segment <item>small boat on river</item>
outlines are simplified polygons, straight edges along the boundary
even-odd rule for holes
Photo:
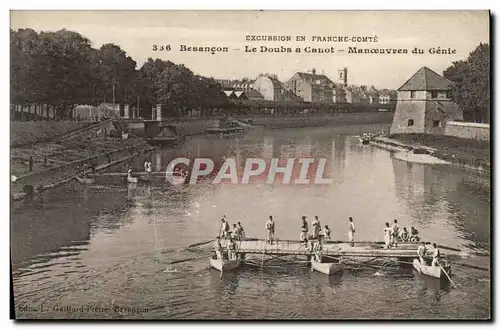
[[[450,274],[451,276],[451,267],[446,261],[442,261],[442,266],[434,266],[424,265],[420,263],[419,259],[414,259],[413,263],[413,267],[416,269],[419,274],[430,276],[436,278],[438,278],[445,277],[447,273],[449,277]],[[445,272],[446,270],[446,274],[443,273],[443,268]]]
[[[210,259],[210,265],[211,267],[216,269],[219,271],[224,272],[234,270],[240,267],[242,261],[238,258],[234,260],[225,259],[221,259],[214,254]]]
[[[312,269],[316,271],[327,275],[331,275],[338,272],[343,270],[344,268],[344,264],[342,264],[339,259],[338,262],[326,262],[318,261],[318,257],[319,256],[315,255],[311,258],[311,265]],[[325,260],[320,257],[319,258],[321,260]]]

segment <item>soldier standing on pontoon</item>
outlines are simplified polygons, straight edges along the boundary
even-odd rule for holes
[[[353,222],[353,218],[351,217],[349,217],[348,232],[349,240],[351,248],[352,247],[354,247],[354,239],[355,227]]]
[[[303,242],[305,242],[307,240],[308,236],[307,237],[308,231],[308,224],[306,218],[307,218],[306,216],[302,216],[301,232],[300,236],[300,240]]]
[[[265,225],[266,228],[268,233],[267,236],[267,241],[271,243],[271,245],[274,239],[275,225],[275,224],[272,216],[269,216],[269,218]]]
[[[312,223],[313,233],[313,239],[317,239],[319,238],[319,234],[321,229],[321,224],[320,224],[318,216],[315,216],[315,218]]]

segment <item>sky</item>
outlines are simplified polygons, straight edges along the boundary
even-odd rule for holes
[[[141,66],[149,57],[162,59],[185,65],[198,74],[223,79],[254,78],[260,73],[277,74],[280,80],[287,81],[296,71],[309,72],[313,69],[330,77],[334,82],[338,81],[338,70],[347,67],[349,84],[374,86],[378,88],[397,89],[421,67],[426,66],[440,74],[455,61],[464,59],[482,42],[489,42],[489,13],[485,11],[11,11],[11,29],[31,28],[37,31],[54,31],[64,28],[80,33],[92,41],[94,47],[98,48],[105,43],[116,43]],[[301,47],[329,48],[333,46],[336,50],[335,54],[289,53],[244,53],[245,46],[261,47]],[[377,43],[312,42],[311,36],[345,36],[378,37]],[[348,47],[369,48],[407,48],[410,54],[348,54]],[[189,46],[213,46],[228,47],[231,51],[224,53],[180,52],[181,44]],[[246,41],[246,35],[272,35],[291,36],[293,41],[289,42]],[[430,54],[429,49],[433,47],[456,49],[456,54]],[[173,49],[168,52],[152,51],[153,44],[169,44]],[[411,50],[416,47],[423,49],[425,54],[411,55]],[[306,36],[307,42],[299,42],[294,39],[298,35]]]

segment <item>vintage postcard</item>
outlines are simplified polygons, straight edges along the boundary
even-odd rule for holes
[[[455,319],[491,320],[491,301],[490,22],[489,11],[254,11],[11,11],[10,46],[10,228],[11,276],[14,319],[279,319],[368,319]]]

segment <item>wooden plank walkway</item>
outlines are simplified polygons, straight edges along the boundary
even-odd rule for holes
[[[322,254],[330,256],[367,257],[405,258],[408,259],[417,257],[418,244],[412,243],[398,244],[397,248],[385,249],[381,244],[358,244],[352,247],[344,241],[343,243],[323,243],[323,249]],[[271,244],[262,239],[254,240],[237,241],[237,253],[254,254],[277,256],[306,255],[313,254],[301,242],[292,240],[280,240]],[[431,245],[427,245],[427,254],[432,253],[434,249]],[[226,247],[229,240],[221,239],[221,246]]]

